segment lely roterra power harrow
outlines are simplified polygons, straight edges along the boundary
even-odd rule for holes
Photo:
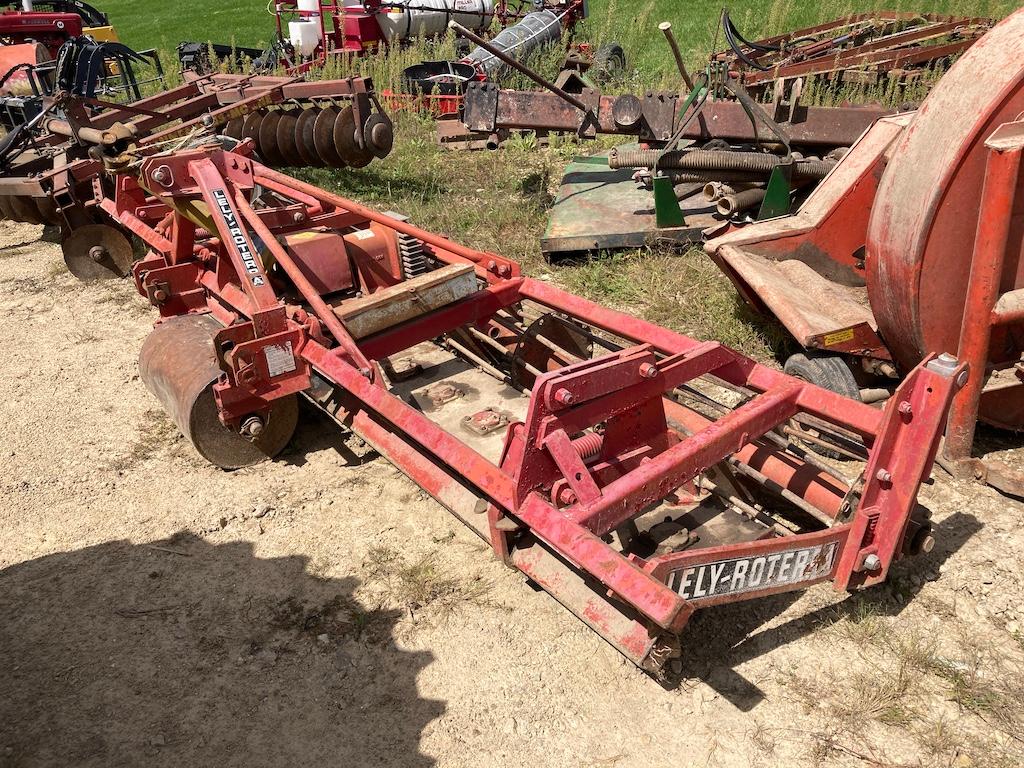
[[[135,233],[150,249],[131,269],[138,290],[159,311],[159,321],[140,352],[140,376],[201,455],[222,468],[239,468],[277,455],[291,439],[300,418],[301,396],[373,446],[487,542],[497,556],[547,591],[631,660],[654,674],[680,653],[679,635],[696,609],[832,582],[838,590],[857,590],[883,581],[895,561],[933,546],[928,514],[916,504],[917,487],[928,476],[952,396],[968,380],[967,368],[948,356],[927,359],[908,376],[884,410],[857,403],[754,362],[716,342],[702,342],[606,308],[521,274],[517,263],[422,230],[395,213],[380,213],[290,177],[252,159],[253,139],[244,139],[229,151],[211,132],[177,145],[96,143],[90,155],[104,169],[94,185],[96,214]],[[859,437],[869,449],[866,469],[855,481],[785,441],[775,428],[800,418]]]

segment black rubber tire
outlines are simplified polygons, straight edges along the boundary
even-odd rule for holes
[[[860,389],[851,370],[843,358],[835,355],[808,353],[795,353],[787,359],[784,366],[785,373],[852,399],[860,401]]]
[[[789,357],[784,364],[784,371],[794,377],[855,400],[860,401],[859,387],[844,359],[839,356],[809,352],[810,353],[797,353]],[[802,444],[815,453],[828,459],[845,459],[844,455],[809,440],[800,440]],[[816,434],[812,429],[811,434]]]
[[[624,50],[620,44],[613,42],[599,48],[595,53],[591,67],[588,74],[595,83],[600,85],[622,76],[626,69],[627,61]]]

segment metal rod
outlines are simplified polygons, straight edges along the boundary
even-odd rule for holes
[[[459,35],[466,38],[504,63],[524,75],[584,113],[590,113],[590,108],[583,102],[512,58],[489,42],[467,29],[453,19],[449,24],[449,28]]]
[[[508,382],[509,376],[464,346],[448,336],[445,340],[448,345],[477,365],[482,369],[502,382]]]
[[[699,486],[706,489],[711,493],[734,507],[747,518],[762,525],[766,525],[771,530],[781,536],[792,536],[796,534],[792,531],[787,529],[771,518],[767,512],[757,509],[733,494],[728,493],[715,483],[703,476],[699,482]],[[769,522],[766,522],[765,517]]]
[[[795,429],[789,425],[785,425],[780,428],[783,433],[795,439],[814,444],[825,449],[839,454],[845,458],[853,460],[863,460],[863,457],[856,454],[834,443],[827,441],[815,436],[804,430]]]
[[[689,74],[686,68],[679,48],[674,36],[671,23],[666,21],[659,24],[659,28],[664,34],[672,51],[677,68],[688,91],[692,91],[694,86]]]
[[[835,523],[835,519],[826,514],[786,488],[772,481],[767,477],[750,466],[735,459],[729,459],[728,463],[736,472],[753,480],[769,491],[775,493],[823,524],[831,528]]]

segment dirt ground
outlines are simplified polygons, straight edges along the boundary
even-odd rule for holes
[[[937,546],[931,554],[898,565],[892,584],[855,597],[835,593],[825,584],[804,593],[703,612],[686,632],[682,669],[667,688],[640,673],[554,601],[490,558],[484,545],[390,465],[310,413],[280,461],[229,474],[200,461],[138,379],[136,355],[154,317],[127,282],[81,285],[65,272],[58,246],[40,241],[40,227],[0,224],[0,617],[0,767],[19,766],[625,766],[869,765],[1008,766],[1024,764],[1021,699],[1024,694],[1024,507],[988,489],[939,476],[922,496],[935,515]]]

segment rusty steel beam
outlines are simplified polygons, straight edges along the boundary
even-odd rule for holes
[[[594,133],[631,136],[654,141],[668,141],[679,122],[677,114],[678,95],[665,93],[636,96],[612,96],[586,91],[581,98],[594,106],[587,116],[554,94],[542,92],[506,90],[489,83],[470,83],[465,96],[463,122],[471,132],[487,134],[509,129],[529,129],[573,133]],[[780,122],[796,146],[849,146],[879,118],[893,114],[894,110],[874,106],[854,107],[815,107],[795,106],[793,114]],[[729,101],[718,101],[706,104],[683,132],[683,139],[702,141],[717,138],[735,142],[747,142],[765,138],[766,130],[763,126],[756,127],[741,104]]]

